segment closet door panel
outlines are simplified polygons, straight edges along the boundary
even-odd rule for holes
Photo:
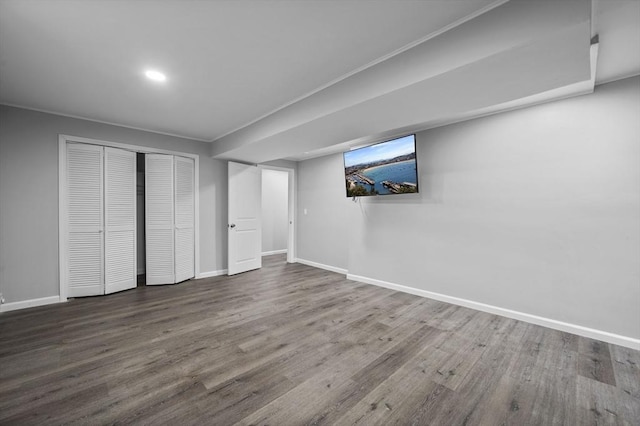
[[[195,276],[194,257],[195,252],[194,243],[194,192],[195,188],[194,179],[194,159],[175,156],[175,239],[176,245],[175,260],[176,282],[178,282],[186,280]]]
[[[106,147],[104,156],[105,184],[105,290],[106,294],[133,288],[137,286],[136,263],[136,153],[120,149]]]
[[[67,149],[66,180],[67,202],[67,229],[68,233],[67,252],[68,297],[90,296],[104,294],[104,277],[103,190],[103,147],[94,145],[68,144]]]
[[[194,260],[193,256],[194,248],[194,239],[192,230],[184,229],[176,229],[175,233],[176,243],[176,282],[184,281],[194,277]]]
[[[146,284],[150,285],[175,283],[175,257],[174,224],[174,160],[172,155],[156,154],[145,154],[145,217],[146,239]]]

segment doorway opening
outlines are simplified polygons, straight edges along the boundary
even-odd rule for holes
[[[295,205],[295,173],[294,169],[270,166],[261,166],[262,170],[262,257],[269,256],[270,261],[295,263],[294,249],[295,233],[294,223]]]
[[[136,248],[137,266],[137,287],[146,286],[146,251],[145,228],[145,158],[144,153],[137,152],[136,157],[136,223],[137,227],[136,236],[137,250]]]
[[[288,250],[288,233],[289,229],[288,204],[288,172],[279,170],[262,169],[262,213],[261,217],[262,221],[262,257],[269,256],[272,261],[277,258],[286,261],[286,254]]]

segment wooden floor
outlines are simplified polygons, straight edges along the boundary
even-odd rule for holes
[[[0,314],[0,424],[29,425],[69,424],[276,425],[328,424],[475,425],[638,425],[640,421],[640,352],[617,346],[407,294],[345,280],[343,276],[298,264],[285,264],[283,255],[266,258],[263,269],[231,277],[218,277],[162,287],[141,287],[114,295],[71,300],[67,303]]]

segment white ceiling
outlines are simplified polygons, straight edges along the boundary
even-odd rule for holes
[[[204,1],[0,0],[0,102],[212,141],[396,50],[471,14],[495,0],[433,1],[346,0],[334,1],[282,1],[276,0]],[[161,69],[169,78],[163,86],[144,81],[142,74],[146,67]]]
[[[543,1],[515,0],[297,0],[174,1],[116,0],[69,1],[0,0],[0,103],[213,142],[212,156],[258,162],[279,158],[303,159],[338,150],[348,146],[492,112],[518,101],[567,87],[578,87],[591,79],[589,39],[594,33],[600,36],[596,82],[610,81],[640,73],[640,0],[567,0]],[[163,85],[147,81],[142,74],[147,67],[161,69],[169,78]]]

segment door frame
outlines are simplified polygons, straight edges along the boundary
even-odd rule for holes
[[[288,173],[288,223],[287,258],[287,263],[296,263],[295,252],[295,242],[296,216],[295,218],[296,206],[295,169],[291,168],[282,167],[260,164],[257,166],[261,169],[266,169],[270,170],[283,171]]]
[[[79,143],[124,149],[138,153],[148,153],[167,154],[193,158],[195,167],[194,172],[194,256],[195,276],[199,277],[200,271],[199,213],[199,155],[182,152],[109,141],[59,134],[58,139],[59,154],[58,163],[58,235],[59,243],[58,248],[59,256],[59,292],[60,302],[66,302],[68,293],[67,254],[68,237],[67,220],[67,194],[66,187],[67,143]]]

